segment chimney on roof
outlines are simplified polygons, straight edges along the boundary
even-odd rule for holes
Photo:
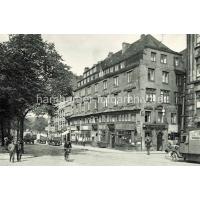
[[[107,57],[110,58],[113,54],[113,52],[109,52]]]
[[[130,44],[125,42],[123,42],[122,45],[122,53],[124,53],[130,46]]]
[[[89,71],[89,67],[85,67],[84,70],[85,73],[88,69]]]
[[[145,34],[141,34],[140,39],[143,39],[145,36]]]

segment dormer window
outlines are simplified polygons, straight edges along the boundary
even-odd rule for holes
[[[115,71],[118,71],[119,69],[119,65],[115,65]]]

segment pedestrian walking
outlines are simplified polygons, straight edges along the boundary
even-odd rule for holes
[[[20,140],[18,140],[16,145],[16,149],[17,159],[18,162],[21,161],[22,153],[22,142],[21,144]]]
[[[9,153],[9,157],[10,163],[11,161],[14,162],[15,158],[16,148],[16,144],[14,140],[12,140],[12,141],[8,146]]]
[[[85,137],[82,139],[82,143],[85,148],[85,144],[86,142]]]
[[[152,141],[150,136],[149,138],[149,135],[148,135],[145,140],[145,143],[147,151],[147,155],[150,155],[150,150]]]

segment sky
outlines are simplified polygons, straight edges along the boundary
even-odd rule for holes
[[[62,57],[65,63],[69,65],[74,73],[78,75],[82,75],[85,67],[91,67],[98,62],[106,58],[109,52],[116,52],[122,49],[122,42],[132,43],[140,38],[140,34],[99,34],[72,34],[74,35],[68,34],[45,34],[41,36],[49,42],[54,42],[56,49]],[[152,34],[155,38],[162,42],[171,49],[178,52],[182,51],[186,46],[186,35],[182,34],[158,34],[156,35]],[[8,40],[8,35],[4,34],[0,34],[0,42]]]

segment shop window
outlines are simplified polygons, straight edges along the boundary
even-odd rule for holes
[[[148,137],[152,137],[152,132],[150,131],[145,131],[145,137],[150,136]]]

